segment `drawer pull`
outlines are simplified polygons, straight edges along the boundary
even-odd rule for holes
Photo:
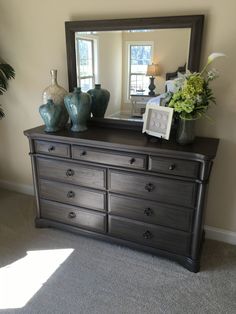
[[[134,164],[136,160],[134,159],[136,158],[131,158],[130,161],[131,166],[133,164]]]
[[[72,219],[75,218],[76,218],[76,214],[73,212],[69,212],[68,217]]]
[[[143,238],[149,240],[147,239],[151,239],[153,236],[151,232],[147,230],[147,231],[143,233]]]
[[[66,176],[68,176],[69,177],[74,175],[74,170],[70,169],[69,168],[66,172]]]
[[[174,170],[176,166],[174,165],[176,164],[172,164],[169,166],[169,170]]]
[[[69,191],[67,194],[67,198],[71,198],[75,197],[75,193],[73,191]]]
[[[145,208],[144,210],[144,214],[147,216],[151,216],[153,213],[152,209],[150,208]]]
[[[84,156],[88,154],[87,153],[86,151],[82,151],[80,154],[80,156]]]
[[[152,192],[155,188],[154,184],[150,183],[148,183],[147,185],[146,183],[145,190],[147,190],[148,192]]]
[[[48,147],[48,152],[50,152],[55,151],[55,147],[52,145]]]

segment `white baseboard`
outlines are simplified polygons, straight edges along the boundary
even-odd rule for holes
[[[236,245],[236,232],[229,231],[224,229],[217,228],[205,225],[204,228],[206,234],[206,238],[209,239],[215,240],[231,244]]]
[[[9,181],[0,180],[0,188],[3,188],[9,190],[14,191],[25,194],[30,195],[34,195],[34,190],[33,185],[28,185],[16,183]]]
[[[209,226],[205,225],[204,229],[206,233],[206,238],[223,242],[231,244],[236,245],[236,232],[234,232],[222,229]],[[34,189],[32,185],[27,185],[23,184],[15,183],[8,181],[0,180],[0,188],[3,188],[21,193],[29,195],[34,195]]]

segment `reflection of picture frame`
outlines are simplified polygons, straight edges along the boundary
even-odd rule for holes
[[[146,132],[147,134],[161,138],[167,139],[168,141],[169,137],[171,128],[173,114],[173,110],[172,108],[153,105],[148,105],[147,104],[145,113],[143,116],[144,123],[143,124],[143,128],[142,133]]]

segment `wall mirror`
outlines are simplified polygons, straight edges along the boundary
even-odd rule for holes
[[[69,88],[70,92],[75,87],[81,87],[82,91],[86,92],[97,84],[110,92],[110,100],[103,120],[112,123],[122,122],[141,124],[143,111],[148,100],[160,94],[164,93],[167,79],[172,77],[171,73],[176,72],[179,68],[183,70],[187,68],[192,71],[198,71],[199,67],[204,16],[199,14],[190,16],[180,16],[145,18],[110,20],[80,21],[65,22],[67,53]]]

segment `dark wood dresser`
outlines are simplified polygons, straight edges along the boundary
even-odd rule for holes
[[[66,130],[51,134],[46,134],[41,126],[24,132],[29,139],[37,208],[36,227],[54,227],[113,242],[170,258],[180,263],[191,271],[195,272],[199,271],[200,263],[201,245],[203,236],[204,207],[209,179],[213,161],[216,153],[219,140],[211,138],[197,138],[194,144],[186,146],[177,145],[174,141],[153,142],[146,136],[137,131],[111,128],[99,128],[92,125],[87,132],[76,133]]]

